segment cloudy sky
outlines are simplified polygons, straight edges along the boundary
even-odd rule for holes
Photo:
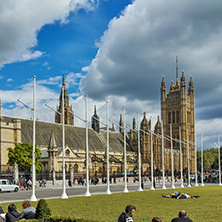
[[[2,115],[26,118],[32,117],[32,111],[17,102],[17,98],[32,106],[32,98],[33,76],[36,75],[37,87],[37,104],[36,117],[40,120],[54,122],[54,112],[44,105],[44,102],[55,108],[58,103],[58,99],[61,89],[62,74],[65,74],[67,90],[70,96],[70,102],[76,114],[84,118],[84,95],[88,94],[89,119],[93,113],[93,108],[96,104],[99,116],[104,120],[106,109],[106,101],[109,101],[110,118],[117,122],[119,121],[119,115],[123,113],[123,106],[126,106],[126,117],[127,125],[131,126],[132,118],[137,116],[138,111],[141,119],[145,111],[149,119],[151,115],[153,126],[160,112],[160,86],[163,74],[169,90],[171,80],[175,80],[175,57],[179,55],[179,78],[183,69],[187,82],[192,74],[195,88],[196,130],[198,144],[200,135],[204,134],[204,148],[213,147],[222,128],[222,84],[221,80],[222,62],[222,2],[215,0],[188,0],[184,1],[170,0],[166,1],[162,0],[60,0],[53,1],[49,0],[0,0],[0,96],[2,104]],[[82,121],[75,118],[75,125],[83,125]]]

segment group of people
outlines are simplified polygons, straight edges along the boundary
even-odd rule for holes
[[[6,220],[6,222],[12,222],[17,221],[23,219],[34,219],[35,217],[36,210],[35,208],[31,206],[30,202],[27,200],[26,200],[22,203],[23,211],[20,213],[18,212],[16,208],[15,204],[10,204],[8,207],[8,212],[5,214],[1,206],[0,209],[0,222],[3,222],[1,221]]]
[[[132,218],[136,210],[136,207],[132,205],[127,205],[126,210],[125,208],[125,212],[124,212],[119,216],[118,221],[119,222],[133,222],[133,218]],[[192,221],[188,216],[187,212],[185,210],[181,210],[179,213],[178,217],[175,218],[170,221],[172,222],[192,222]],[[152,222],[162,222],[162,220],[158,217],[154,217],[152,220]],[[144,220],[145,222],[145,219]]]
[[[192,196],[188,193],[183,193],[182,191],[178,192],[176,191],[173,193],[168,194],[170,195],[164,195],[163,193],[162,197],[168,198],[183,199],[195,198],[199,198],[201,196],[195,195],[197,196]]]

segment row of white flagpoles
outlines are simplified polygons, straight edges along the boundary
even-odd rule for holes
[[[139,128],[139,114],[137,114],[137,130],[132,129],[126,125],[125,114],[125,109],[123,106],[123,127],[111,120],[109,118],[108,102],[106,102],[106,123],[101,122],[103,121],[97,120],[106,126],[107,132],[107,148],[106,152],[107,168],[107,187],[106,194],[111,194],[110,188],[109,163],[109,122],[113,123],[117,126],[123,128],[124,144],[124,188],[123,192],[129,192],[127,188],[127,176],[126,143],[126,128],[129,128],[138,134],[138,163],[139,185],[138,191],[143,191],[141,184],[142,180],[141,175],[141,163],[140,140],[140,131],[150,136],[151,140],[151,190],[154,190],[153,163],[153,145],[152,139],[153,135],[158,136],[162,141],[162,189],[166,189],[165,182],[164,150],[164,139],[170,141],[171,147],[171,165],[172,183],[171,188],[175,188],[174,181],[174,175],[173,152],[173,140],[180,144],[180,163],[181,183],[180,188],[184,187],[183,182],[182,155],[182,143],[187,145],[187,155],[188,177],[188,183],[187,187],[190,187],[190,174],[189,151],[189,144],[195,146],[195,186],[198,186],[197,177],[197,158],[196,154],[197,150],[197,143],[186,140],[181,142],[181,130],[179,127],[179,140],[172,137],[172,125],[170,125],[170,136],[166,137],[163,136],[163,127],[161,123],[161,135],[153,133],[152,131],[146,132]],[[32,178],[33,182],[32,195],[29,201],[37,201],[35,193],[36,176],[35,167],[35,108],[36,104],[35,89],[35,77],[34,75],[33,88],[33,109],[26,104],[18,99],[18,101],[29,108],[33,111],[33,148],[32,159],[33,157],[32,166]],[[62,86],[62,113],[60,113],[48,105],[44,104],[51,109],[58,113],[62,116],[62,121],[63,159],[63,163],[62,167],[63,171],[62,193],[61,198],[63,199],[67,199],[65,180],[65,150],[64,109],[64,89]],[[86,134],[86,191],[85,196],[91,196],[89,189],[89,161],[88,132],[87,94],[85,97],[85,119],[83,119],[77,115],[72,112],[72,114],[81,120],[85,122]],[[201,134],[201,186],[204,186],[203,179],[203,137]],[[218,144],[216,144],[218,148],[219,174],[219,185],[221,185],[221,177],[220,154],[220,137],[218,134]],[[188,137],[188,129],[187,131],[187,139]]]

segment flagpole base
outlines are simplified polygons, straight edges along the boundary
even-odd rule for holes
[[[127,188],[126,188],[122,191],[125,193],[129,192]]]
[[[85,197],[91,196],[90,192],[88,191],[87,190],[84,196],[87,196]]]
[[[61,199],[68,199],[68,197],[66,193],[64,191],[61,196]]]
[[[138,191],[142,191],[144,190],[140,187],[139,186]]]
[[[155,190],[155,188],[153,186],[149,189],[151,190]]]
[[[106,194],[112,194],[110,190],[108,189],[107,188]]]
[[[166,189],[166,186],[162,186],[162,189]]]
[[[35,195],[33,194],[30,199],[30,201],[37,201],[37,199]]]

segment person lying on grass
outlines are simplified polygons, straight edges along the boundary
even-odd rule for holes
[[[162,197],[168,198],[183,199],[195,198],[199,198],[201,196],[196,195],[198,196],[192,196],[188,193],[184,193],[180,191],[179,194],[176,190],[174,193],[169,193],[171,194],[167,195],[162,194]]]

